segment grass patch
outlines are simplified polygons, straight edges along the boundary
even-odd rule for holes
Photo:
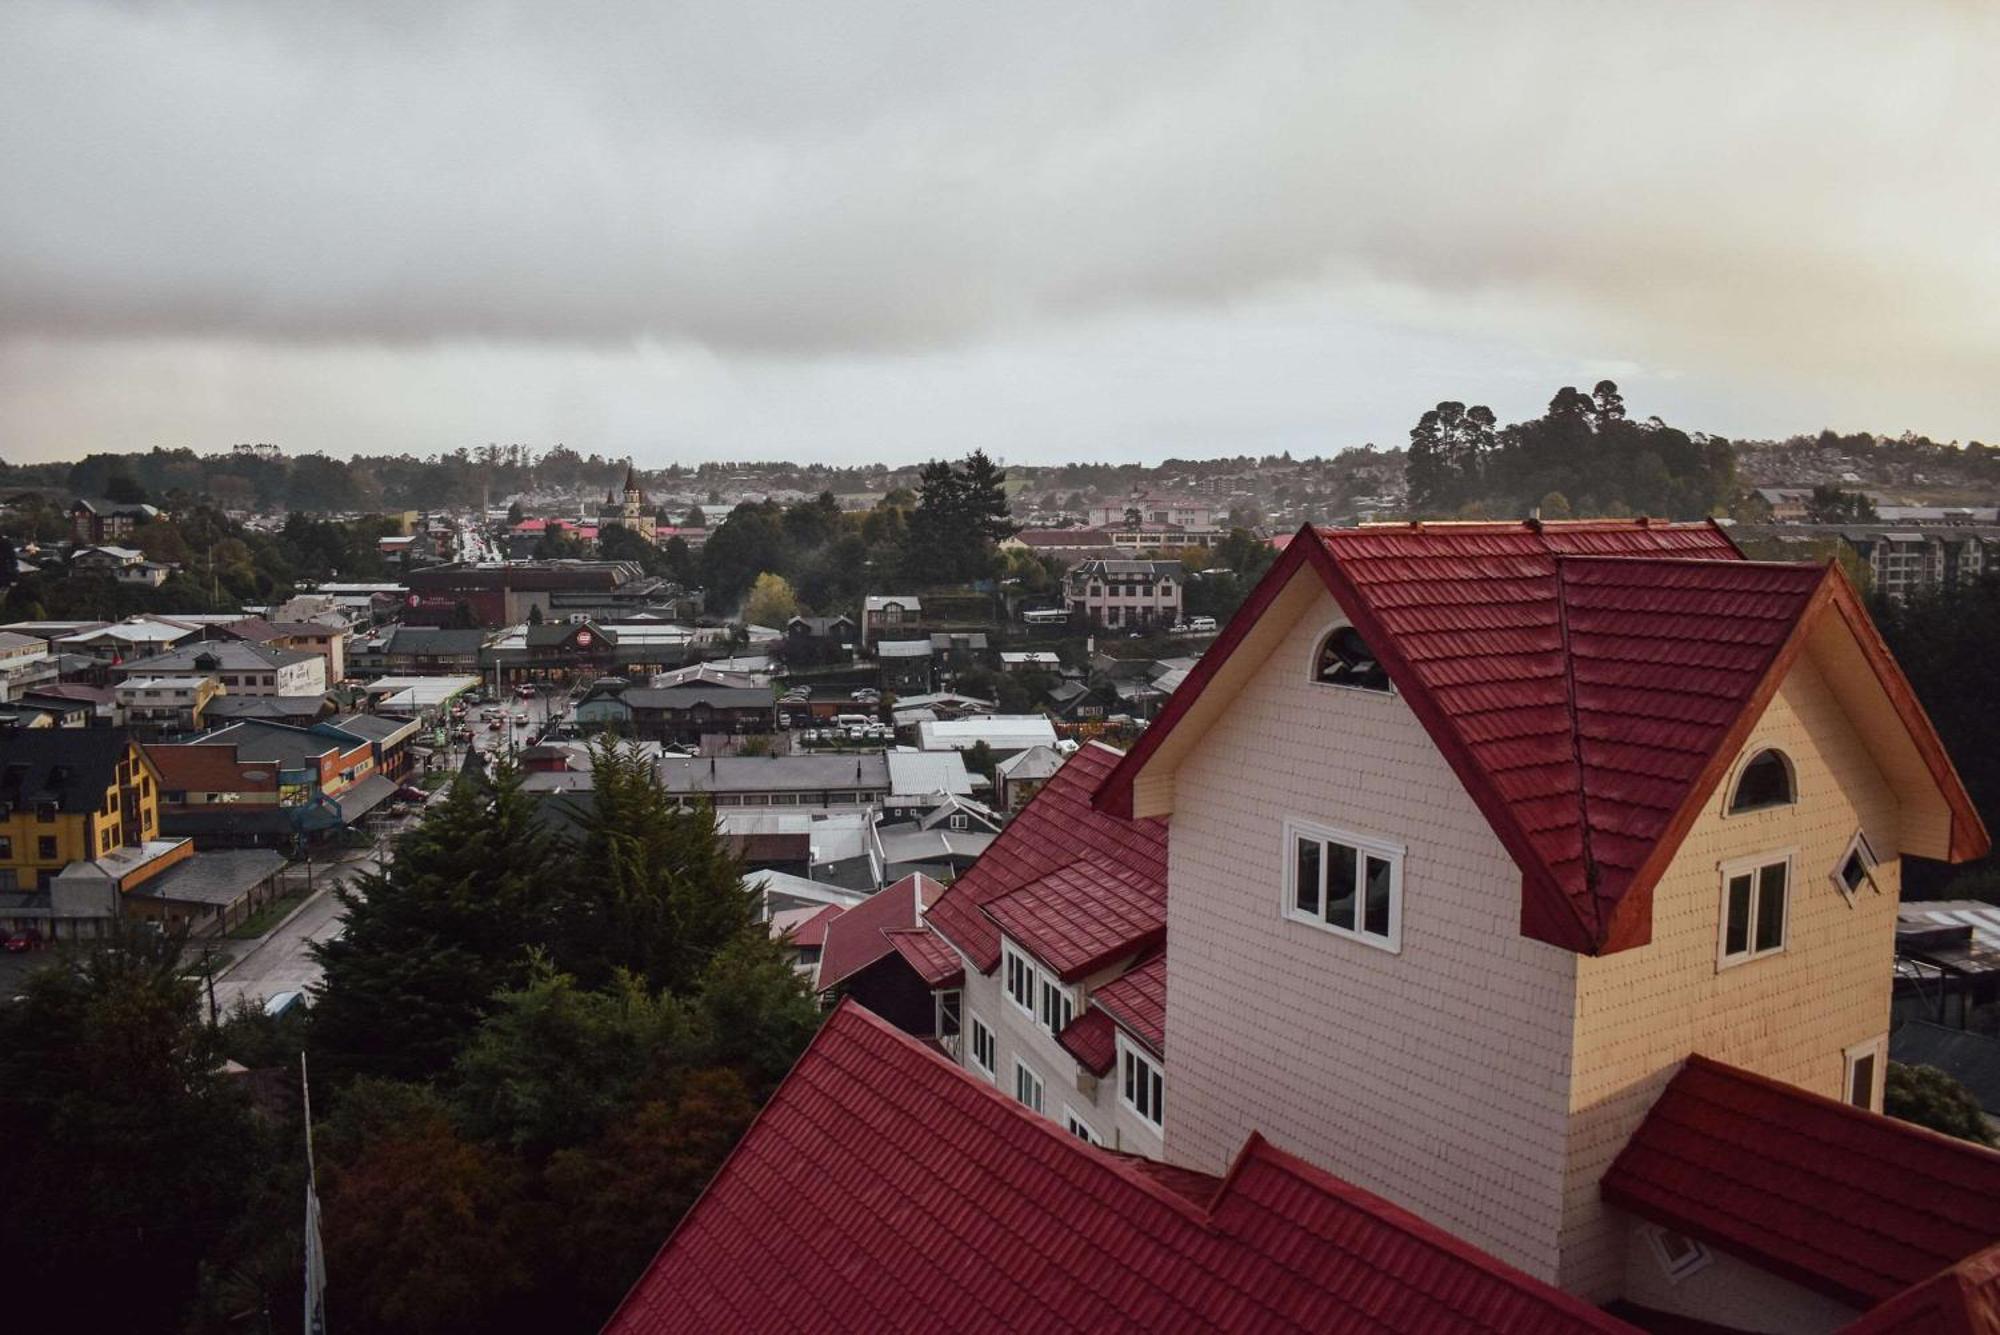
[[[453,776],[450,772],[442,771],[434,771],[422,775],[417,782],[425,791],[434,791],[448,783]]]
[[[284,895],[268,902],[226,933],[227,938],[241,940],[257,938],[267,934],[307,898],[307,892],[303,889]]]

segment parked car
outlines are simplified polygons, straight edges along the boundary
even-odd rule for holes
[[[46,942],[39,928],[28,927],[17,930],[6,937],[4,944],[5,950],[10,953],[19,953],[40,948]]]
[[[517,698],[526,699],[532,699],[537,695],[537,691],[535,687],[530,685],[521,685],[516,688],[514,693]]]
[[[304,992],[294,990],[277,993],[267,998],[264,1004],[264,1014],[270,1018],[280,1018],[304,1003]]]
[[[1188,618],[1186,623],[1189,630],[1196,633],[1213,632],[1218,629],[1218,623],[1213,616],[1200,615]]]

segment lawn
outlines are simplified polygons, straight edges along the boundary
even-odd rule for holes
[[[235,927],[225,934],[232,939],[255,939],[266,934],[307,898],[307,892],[302,888],[296,892],[281,896],[268,902]]]

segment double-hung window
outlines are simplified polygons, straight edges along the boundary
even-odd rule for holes
[[[977,1014],[970,1014],[968,1018],[971,1037],[970,1050],[971,1065],[990,1079],[997,1078],[997,1044],[993,1032]]]
[[[1091,1126],[1069,1106],[1065,1105],[1064,1112],[1064,1127],[1070,1134],[1089,1144],[1100,1146],[1104,1143],[1101,1138]]]
[[[1783,951],[1787,940],[1790,888],[1793,856],[1789,851],[1726,863],[1722,867],[1722,900],[1720,918],[1719,967],[1724,968]]]
[[[1285,822],[1286,859],[1284,912],[1286,916],[1392,952],[1400,949],[1403,847],[1377,839],[1294,820]]]
[[[1143,1121],[1157,1129],[1163,1125],[1164,1073],[1160,1066],[1147,1054],[1141,1051],[1121,1034],[1118,1039],[1120,1071],[1120,1101]]]
[[[1038,1113],[1044,1112],[1044,1084],[1041,1077],[1025,1063],[1017,1058],[1014,1063],[1015,1083],[1015,1096],[1019,1102]]]
[[[1032,1017],[1036,1015],[1036,969],[1027,957],[1010,945],[1005,950],[1006,993],[1017,1007]]]
[[[1044,973],[1039,977],[1040,995],[1040,1005],[1038,1017],[1043,1027],[1053,1035],[1059,1035],[1074,1017],[1074,1002],[1068,990],[1052,976]]]

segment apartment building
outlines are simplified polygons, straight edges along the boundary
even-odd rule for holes
[[[1169,627],[1182,619],[1185,571],[1178,561],[1096,559],[1081,563],[1069,572],[1065,585],[1067,606],[1073,618],[1080,615],[1095,624],[1111,629]]]
[[[1218,511],[1213,503],[1189,497],[1177,497],[1148,494],[1106,501],[1090,508],[1086,521],[1091,527],[1109,530],[1156,526],[1171,526],[1187,529],[1214,529]]]
[[[128,727],[148,735],[196,732],[206,725],[209,705],[222,694],[223,688],[216,677],[206,675],[152,676],[130,677],[113,688],[113,697]]]
[[[277,648],[245,641],[220,640],[191,645],[149,658],[142,663],[114,666],[113,675],[121,679],[142,675],[152,677],[192,675],[214,677],[230,695],[295,697],[323,695],[327,691],[326,659],[314,652]]]
[[[0,735],[0,891],[42,890],[65,866],[155,839],[159,831],[158,775],[139,747],[122,730],[17,730]]]

